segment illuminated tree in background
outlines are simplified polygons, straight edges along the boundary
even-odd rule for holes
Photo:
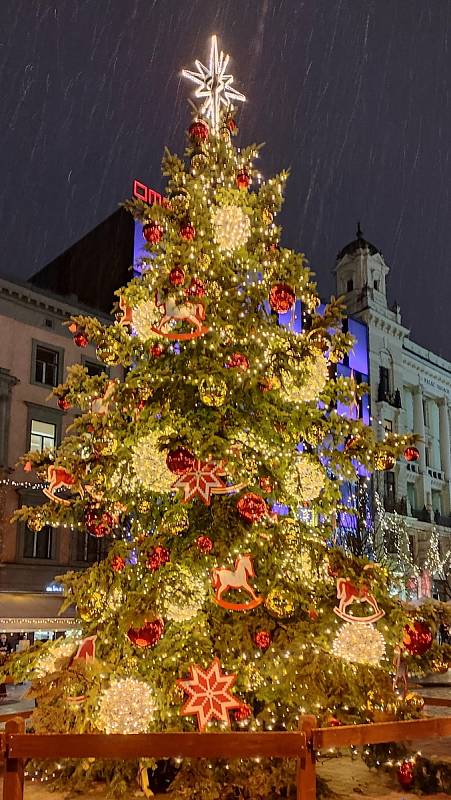
[[[302,713],[315,712],[321,724],[369,720],[368,694],[376,685],[383,702],[394,701],[390,674],[392,649],[401,639],[408,616],[389,592],[389,577],[384,568],[326,545],[333,539],[336,515],[341,509],[340,482],[355,480],[360,467],[386,469],[406,443],[394,437],[376,445],[369,427],[336,412],[338,403],[353,407],[366,388],[335,374],[335,366],[352,345],[352,337],[342,331],[340,302],[332,300],[320,314],[317,291],[304,257],[279,245],[281,231],[274,219],[280,210],[287,173],[260,182],[254,164],[259,147],[236,148],[231,141],[238,129],[228,100],[234,98],[226,60],[213,41],[210,68],[197,64],[197,94],[205,103],[190,126],[185,159],[165,152],[162,171],[167,180],[164,202],[152,207],[137,199],[126,205],[143,226],[150,253],[143,275],[118,292],[116,322],[107,328],[91,317],[75,317],[70,326],[78,345],[94,342],[102,362],[125,367],[124,380],[89,375],[82,366],[69,367],[66,383],[54,390],[60,404],[80,409],[70,432],[55,453],[27,454],[25,461],[49,482],[47,505],[20,509],[17,516],[37,531],[44,524],[67,525],[96,537],[111,536],[112,544],[106,559],[85,572],[63,576],[67,604],[75,603],[84,630],[80,641],[57,643],[21,656],[16,675],[26,663],[39,703],[32,720],[37,731],[146,731],[233,728],[252,730],[294,729]],[[252,796],[264,778],[269,797],[290,778],[276,763],[213,765],[184,761],[173,783],[174,797],[219,797],[222,781],[234,789],[236,797]],[[136,764],[79,763],[61,768],[77,784],[102,774],[117,792],[136,774]],[[279,326],[279,314],[292,310],[297,297],[303,305],[303,333]]]

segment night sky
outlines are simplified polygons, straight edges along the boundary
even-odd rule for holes
[[[0,0],[0,151],[2,242],[1,274],[23,281],[116,209],[129,194],[135,177],[161,190],[160,161],[165,144],[181,153],[189,117],[187,101],[192,85],[180,77],[180,69],[207,58],[209,36],[216,32],[224,49],[231,54],[235,85],[249,97],[240,118],[239,145],[261,140],[267,144],[258,166],[265,176],[288,166],[291,172],[283,215],[283,244],[304,251],[316,272],[322,296],[334,290],[331,273],[337,252],[354,237],[357,219],[361,221],[364,236],[381,249],[391,269],[389,295],[401,304],[403,319],[418,342],[451,359],[449,324],[451,305],[451,101],[451,0],[54,0]]]

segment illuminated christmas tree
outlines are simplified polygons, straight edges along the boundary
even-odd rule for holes
[[[162,171],[167,180],[163,203],[150,206],[137,198],[126,205],[142,225],[149,252],[142,275],[119,291],[115,322],[108,327],[90,317],[73,318],[70,329],[80,347],[92,341],[103,364],[124,367],[124,379],[88,375],[83,366],[69,367],[66,382],[54,390],[60,404],[80,411],[58,451],[27,454],[25,462],[49,483],[45,506],[22,508],[16,516],[37,530],[45,524],[70,526],[95,537],[111,537],[107,558],[86,571],[63,576],[67,604],[75,604],[83,628],[81,637],[54,643],[21,656],[14,669],[32,676],[39,703],[32,720],[36,731],[92,731],[119,732],[234,729],[265,730],[297,728],[301,713],[314,713],[321,724],[367,721],[373,717],[368,695],[377,685],[378,703],[395,703],[391,676],[392,652],[402,639],[408,616],[389,592],[390,577],[382,567],[330,545],[342,503],[340,485],[365,471],[390,468],[407,443],[393,436],[376,445],[370,430],[354,412],[368,388],[336,374],[336,366],[353,345],[352,337],[342,329],[342,305],[334,299],[323,308],[305,258],[280,245],[281,230],[277,224],[287,173],[263,181],[254,167],[259,147],[237,148],[232,142],[238,131],[231,103],[245,98],[233,88],[226,61],[213,38],[209,68],[197,62],[193,78],[201,104],[188,130],[188,146],[183,160],[166,151]],[[266,770],[270,787],[289,781],[286,764],[207,766],[197,761],[180,764],[172,786],[175,798],[187,786],[191,797],[217,797],[210,787],[227,782],[243,797]],[[136,764],[78,762],[57,768],[77,785],[102,774],[118,792],[136,773]],[[302,331],[295,330],[294,318],[302,318]]]

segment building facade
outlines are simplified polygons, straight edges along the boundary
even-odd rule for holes
[[[51,393],[52,388],[62,382],[68,365],[82,362],[92,375],[107,369],[97,360],[93,346],[82,349],[76,346],[64,323],[71,315],[93,313],[92,309],[68,303],[54,295],[26,284],[21,285],[0,278],[0,335],[2,343],[0,367],[0,619],[4,615],[1,608],[6,592],[49,592],[56,590],[55,577],[71,568],[81,568],[98,558],[99,541],[67,529],[54,529],[49,526],[36,533],[21,523],[10,524],[11,513],[22,505],[40,504],[46,500],[32,474],[26,473],[17,461],[28,450],[39,450],[59,444],[74,416],[74,411],[61,411]],[[103,321],[109,321],[105,314]]]
[[[375,474],[374,488],[383,500],[386,511],[401,514],[407,522],[413,557],[419,568],[424,567],[433,534],[438,536],[439,559],[444,559],[451,548],[451,443],[450,439],[451,363],[411,341],[409,329],[403,324],[399,305],[389,305],[387,297],[387,280],[389,269],[381,252],[364,239],[359,225],[356,238],[338,254],[335,269],[337,293],[344,297],[348,313],[368,325],[372,424],[378,439],[382,439],[387,431],[403,434],[412,433],[417,436],[416,445],[420,453],[418,461],[409,463],[401,457],[393,470]],[[431,575],[431,592],[447,600],[451,595],[450,561],[444,574]]]

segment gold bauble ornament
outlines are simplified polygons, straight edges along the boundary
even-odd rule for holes
[[[45,520],[41,511],[35,510],[32,518],[28,519],[26,524],[29,530],[33,532],[38,532],[42,530],[45,526]]]
[[[270,225],[273,221],[273,214],[268,208],[264,208],[262,212],[262,218],[263,222],[267,225]]]
[[[323,441],[324,437],[324,433],[323,429],[321,425],[317,423],[310,423],[304,434],[304,438],[306,442],[314,447],[318,446]]]
[[[205,253],[201,253],[197,259],[197,272],[205,272],[209,270],[211,263],[211,258],[209,254]]]
[[[224,380],[213,375],[211,375],[204,378],[199,385],[199,395],[202,402],[207,406],[219,408],[224,404],[227,394],[227,386]]]
[[[333,364],[337,364],[344,360],[346,353],[343,349],[337,348],[328,352],[328,360]]]
[[[188,193],[185,191],[180,190],[178,193],[173,195],[170,199],[170,206],[172,211],[177,215],[184,216],[189,209],[190,199]]]
[[[176,682],[169,691],[168,695],[169,705],[179,705],[183,702],[185,695],[183,688],[179,686]]]
[[[410,710],[418,712],[422,710],[424,706],[424,699],[419,695],[413,692],[408,692],[404,698],[404,703],[407,707]]]
[[[99,344],[96,349],[96,354],[99,360],[106,365],[111,366],[119,365],[121,361],[121,357],[119,353],[119,345],[115,342],[108,342],[110,343]]]
[[[265,681],[261,673],[255,665],[251,663],[244,667],[243,672],[243,683],[246,690],[257,690],[265,685]]]
[[[149,491],[160,492],[169,492],[175,479],[174,474],[169,471],[166,464],[167,453],[158,449],[158,434],[155,432],[151,432],[142,438],[132,447],[132,457],[133,469],[137,479],[142,488]]]
[[[192,170],[199,172],[204,170],[208,165],[208,160],[207,156],[203,153],[196,153],[191,159],[191,164]]]
[[[385,451],[375,453],[374,461],[375,469],[379,471],[387,471],[393,469],[396,463],[396,458],[391,454]]]
[[[227,143],[230,142],[231,138],[231,134],[229,130],[226,125],[225,125],[220,128],[220,136],[223,141]]]
[[[292,466],[287,472],[284,479],[284,490],[288,497],[298,497],[301,502],[309,503],[316,499],[324,488],[326,483],[326,474],[324,469],[320,463],[312,456],[304,454],[298,454],[295,459]]]
[[[275,588],[269,592],[265,600],[265,605],[270,614],[279,619],[290,617],[294,612],[295,607],[291,595],[287,590]]]
[[[164,534],[171,535],[178,535],[189,529],[189,517],[187,509],[179,506],[169,510],[165,513],[158,529]]]
[[[440,656],[432,660],[431,666],[432,672],[440,674],[446,673],[449,669],[448,662],[443,660]]]

